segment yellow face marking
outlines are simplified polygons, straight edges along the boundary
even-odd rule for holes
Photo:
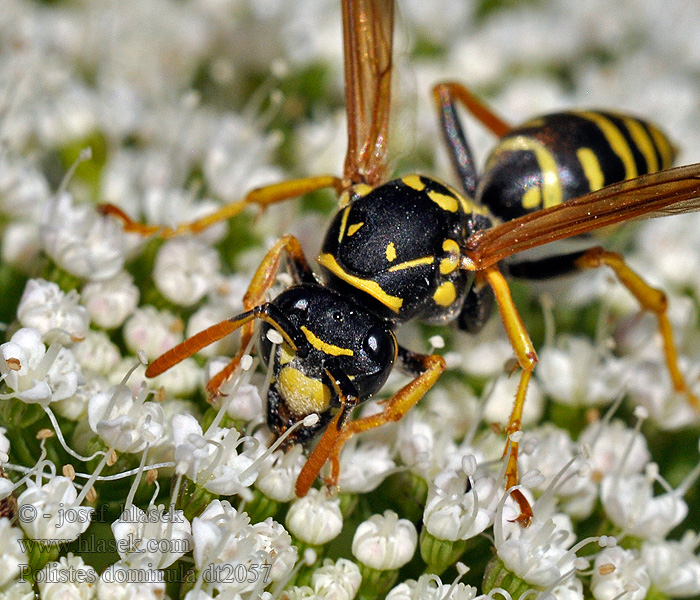
[[[652,141],[649,135],[641,123],[635,119],[628,117],[623,117],[624,122],[637,147],[644,157],[647,167],[648,172],[656,172],[659,168],[656,152]]]
[[[452,282],[443,282],[433,294],[433,298],[436,304],[440,306],[447,307],[455,301],[457,296],[455,287]]]
[[[305,335],[310,344],[315,348],[320,351],[333,356],[338,356],[342,355],[349,356],[353,356],[354,354],[353,350],[337,346],[326,342],[317,337],[314,333],[305,326],[302,325],[300,328]]]
[[[318,257],[317,262],[343,281],[365,292],[393,311],[398,313],[403,304],[403,299],[398,297],[387,294],[376,282],[364,279],[346,273],[331,254],[323,253]]]
[[[620,131],[611,120],[598,113],[587,111],[576,113],[595,123],[604,135],[614,153],[619,157],[623,164],[625,171],[625,179],[629,179],[637,176],[637,168],[631,148]]]
[[[563,196],[558,166],[552,152],[536,139],[523,135],[519,135],[504,140],[498,145],[499,152],[506,151],[528,151],[533,153],[536,159],[542,175],[541,191],[541,206],[545,208],[561,204]],[[535,202],[534,191],[527,199],[528,203]],[[494,155],[489,163],[492,164],[499,155]],[[536,204],[525,208],[538,208],[540,204]],[[522,203],[525,207],[525,197]]]
[[[415,175],[409,175],[402,178],[401,181],[406,185],[419,192],[425,190],[425,184],[421,181],[420,176],[413,174]]]
[[[662,160],[661,169],[671,168],[678,150],[659,129],[652,124],[648,124],[649,130],[654,141],[655,145],[661,156]]]
[[[284,366],[277,377],[277,387],[290,411],[297,415],[306,415],[323,412],[329,409],[331,394],[330,389],[319,380],[308,377],[294,367]]]
[[[348,237],[349,237],[355,234],[364,224],[364,222],[359,222],[361,223],[356,223],[349,226],[347,232]]]
[[[340,243],[344,236],[346,230],[348,217],[350,210],[350,206],[348,206],[344,209],[341,221],[338,237],[338,242]]]
[[[434,191],[430,191],[427,193],[431,200],[437,204],[444,210],[450,212],[457,212],[459,205],[458,201],[456,197],[447,195]]]
[[[419,266],[432,264],[435,260],[436,257],[430,256],[423,257],[407,261],[394,265],[388,269],[389,272],[393,272],[397,271],[411,268]]]
[[[576,154],[588,181],[590,190],[595,191],[601,189],[604,184],[604,175],[602,171],[598,160],[595,154],[590,148],[582,147],[577,150]]]
[[[395,260],[397,255],[395,247],[393,242],[391,242],[386,246],[385,253],[385,254],[387,261],[392,262]]]
[[[439,267],[440,272],[443,276],[453,272],[457,268],[459,264],[460,250],[458,245],[453,239],[447,239],[443,242],[442,249],[448,253],[448,256],[441,259]]]

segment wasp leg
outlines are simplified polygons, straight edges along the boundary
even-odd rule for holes
[[[297,238],[291,235],[285,235],[276,242],[266,254],[253,277],[243,300],[243,308],[249,311],[265,302],[265,294],[273,284],[279,270],[282,253],[287,253],[295,282],[314,282],[315,278],[302,250],[301,246]],[[232,376],[239,364],[254,333],[254,324],[251,320],[242,328],[240,347],[238,352],[227,365],[208,382],[207,389],[211,399],[217,397],[222,384]]]
[[[291,180],[254,189],[247,194],[242,200],[228,204],[211,214],[197,220],[179,225],[173,228],[169,227],[145,225],[132,220],[126,213],[119,208],[111,204],[102,204],[97,208],[102,214],[111,215],[121,220],[125,231],[138,233],[145,237],[153,235],[157,235],[163,238],[168,238],[184,234],[195,234],[218,222],[234,217],[244,210],[247,206],[256,205],[264,210],[267,206],[309,193],[320,189],[332,187],[339,193],[343,190],[342,182],[339,178],[329,175]]]
[[[253,277],[243,300],[244,313],[203,330],[161,356],[151,363],[146,371],[146,376],[153,377],[158,375],[205,347],[240,328],[241,332],[240,350],[227,365],[208,382],[207,390],[211,398],[218,396],[220,387],[236,370],[254,333],[254,318],[266,320],[282,333],[288,343],[294,339],[293,348],[305,341],[282,314],[265,302],[265,294],[275,281],[283,253],[287,254],[293,277],[296,282],[313,282],[315,279],[298,240],[293,235],[285,235],[270,248]]]
[[[341,408],[329,424],[301,471],[297,479],[295,490],[297,497],[304,497],[308,492],[326,462],[337,445],[347,419],[352,411],[359,404],[359,398],[356,388],[345,374],[331,363],[324,370],[325,377],[329,381],[340,401]],[[334,478],[337,482],[337,472]],[[336,462],[333,469],[337,469]]]
[[[385,408],[381,413],[349,422],[334,434],[334,444],[328,454],[332,465],[331,474],[326,483],[331,486],[336,486],[339,475],[339,456],[343,446],[348,440],[358,433],[375,428],[390,422],[398,421],[426,394],[446,368],[445,360],[440,355],[425,355],[416,353],[399,348],[399,356],[402,368],[417,376],[393,396],[383,402]]]
[[[659,331],[662,337],[663,348],[666,362],[673,386],[676,391],[685,395],[689,404],[696,410],[700,412],[700,399],[691,392],[678,366],[677,352],[673,338],[673,332],[667,314],[667,298],[664,292],[652,287],[648,284],[625,263],[624,259],[620,254],[607,251],[601,247],[594,247],[582,253],[573,263],[576,268],[582,269],[595,268],[606,265],[612,269],[618,279],[632,294],[640,304],[643,309],[653,312],[657,318]]]
[[[492,266],[477,274],[478,278],[483,272],[483,276],[492,287],[501,317],[518,362],[522,370],[513,408],[506,431],[509,439],[505,452],[510,448],[506,473],[506,489],[510,489],[518,483],[517,459],[518,455],[518,441],[511,435],[521,430],[522,416],[527,390],[531,376],[538,359],[532,342],[513,301],[507,282],[496,266]],[[519,490],[515,490],[511,493],[519,505],[521,513],[517,520],[526,527],[533,516],[532,509],[524,495]]]

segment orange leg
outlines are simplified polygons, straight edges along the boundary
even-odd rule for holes
[[[168,238],[184,234],[195,234],[218,222],[234,217],[244,210],[247,206],[256,205],[263,210],[270,205],[324,188],[332,187],[340,194],[343,188],[341,180],[335,176],[325,175],[286,181],[255,189],[248,193],[244,199],[228,204],[211,214],[192,222],[181,224],[173,228],[160,226],[145,225],[134,221],[121,209],[111,204],[101,204],[98,209],[102,214],[111,215],[122,221],[125,231],[138,233],[144,236],[157,235],[164,238]]]
[[[678,366],[678,359],[671,326],[667,316],[667,298],[663,291],[653,288],[648,284],[626,264],[622,256],[616,253],[607,251],[599,246],[588,250],[575,261],[575,266],[582,269],[587,268],[595,268],[607,265],[613,270],[618,279],[632,294],[640,304],[643,309],[653,312],[657,317],[659,330],[661,334],[666,363],[675,390],[685,395],[689,404],[696,410],[700,412],[700,399],[691,392]]]
[[[342,414],[346,414],[345,406],[331,422],[300,473],[296,486],[296,496],[303,497],[307,493],[326,461],[331,459],[332,469],[330,477],[325,481],[328,486],[336,486],[339,474],[339,455],[344,444],[355,434],[392,422],[400,420],[427,392],[435,383],[446,367],[444,359],[438,355],[421,355],[413,353],[406,353],[410,360],[420,365],[421,373],[385,402],[386,406],[383,412],[343,424]]]
[[[477,274],[477,278],[483,276],[493,288],[495,296],[504,325],[522,372],[513,408],[506,431],[508,437],[521,430],[522,414],[527,390],[531,376],[538,359],[533,345],[513,301],[507,282],[496,266],[492,266]],[[506,472],[506,490],[518,484],[517,458],[518,454],[518,442],[510,438],[509,442],[510,450]],[[515,490],[512,494],[520,506],[521,513],[518,520],[523,526],[527,526],[533,515],[532,510],[526,498],[519,490]]]
[[[234,373],[239,364],[254,333],[254,318],[263,319],[276,326],[276,320],[262,309],[266,302],[265,295],[276,279],[283,253],[287,253],[295,281],[314,281],[313,274],[298,240],[293,235],[286,235],[276,242],[267,253],[253,277],[243,300],[244,313],[238,317],[221,322],[198,333],[156,359],[146,370],[146,377],[153,377],[160,374],[210,344],[240,328],[241,332],[240,350],[223,370],[216,374],[207,384],[207,390],[211,398],[216,397],[222,384]],[[289,344],[295,349],[295,344],[281,328],[277,328]]]

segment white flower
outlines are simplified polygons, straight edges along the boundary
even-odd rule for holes
[[[295,487],[297,479],[307,459],[303,453],[303,448],[302,444],[297,444],[287,452],[277,451],[265,459],[259,469],[259,475],[254,485],[267,497],[278,502],[288,502],[296,498]]]
[[[254,541],[250,536],[251,531],[250,518],[246,513],[236,511],[228,501],[213,500],[201,514],[192,520],[193,554],[196,567],[200,572],[209,564],[217,564],[242,562],[249,558],[255,545]]]
[[[511,413],[520,379],[520,369],[510,376],[501,375],[496,380],[485,408],[483,418],[488,422],[507,423]],[[523,411],[522,426],[523,428],[541,421],[544,409],[544,398],[537,380],[531,379],[527,389],[525,405]]]
[[[50,402],[70,398],[77,390],[78,386],[82,381],[82,375],[71,351],[55,343],[47,350],[37,329],[23,328],[14,333],[10,341],[0,345],[0,353],[3,357],[0,361],[0,372],[4,376],[4,380],[11,392],[8,396],[17,398],[28,403],[38,403],[46,407]]]
[[[79,294],[74,290],[65,294],[56,283],[51,282],[40,279],[30,279],[27,283],[17,309],[17,318],[23,326],[36,328],[44,336],[56,330],[67,333],[72,340],[79,340],[84,338],[89,326],[89,319],[86,309],[79,305]]]
[[[134,283],[131,275],[125,271],[121,271],[110,279],[88,282],[81,291],[82,303],[86,307],[92,321],[96,326],[106,329],[113,329],[121,325],[134,311],[138,304],[140,292]]]
[[[134,398],[128,386],[120,384],[107,391],[95,394],[90,400],[88,406],[88,421],[91,429],[101,437],[109,447],[118,451],[134,453],[142,451],[147,445],[156,443],[162,437],[164,416],[162,408],[157,402],[145,402],[148,392],[144,386]]]
[[[121,355],[118,347],[109,338],[104,332],[100,331],[88,330],[84,339],[73,347],[73,352],[78,362],[83,368],[102,375],[107,375],[112,372],[121,359]]]
[[[605,548],[598,555],[595,560],[591,584],[591,592],[596,600],[612,600],[623,595],[625,599],[634,600],[643,600],[646,596],[650,586],[650,579],[641,559],[635,552],[617,546],[610,548]]]
[[[608,424],[598,422],[590,424],[579,436],[579,443],[587,445],[590,449],[588,459],[592,466],[594,477],[599,480],[605,475],[615,472],[622,474],[638,473],[643,470],[651,458],[645,437],[640,433],[628,427],[620,420],[614,420]]]
[[[153,271],[154,283],[162,294],[169,300],[181,306],[192,306],[201,300],[210,290],[211,286],[215,283],[219,268],[219,256],[216,250],[198,238],[175,238],[165,242],[157,255]]]
[[[190,415],[174,415],[173,420],[173,438],[175,449],[176,472],[184,474],[213,493],[228,495],[243,493],[253,484],[258,474],[256,462],[258,445],[257,440],[247,437],[242,437],[236,429],[217,428],[204,434],[198,421]],[[250,442],[254,442],[249,448],[239,453],[238,448]]]
[[[498,503],[502,494],[501,484],[491,477],[468,478],[464,471],[443,471],[430,483],[423,519],[427,531],[437,539],[454,541],[469,539],[482,532],[493,523]]]
[[[343,518],[340,509],[340,500],[336,498],[328,498],[324,492],[312,488],[305,497],[298,499],[291,504],[287,514],[285,523],[290,532],[300,540],[308,544],[316,546],[328,543],[339,535],[343,525]]]
[[[0,209],[3,214],[15,217],[38,217],[39,209],[50,196],[50,188],[45,176],[37,167],[22,156],[16,155],[0,149]]]
[[[355,531],[352,544],[352,553],[360,562],[376,570],[391,570],[399,568],[411,560],[415,551],[417,543],[417,533],[413,524],[405,519],[399,519],[397,513],[387,509],[382,515],[376,514],[360,524]]]
[[[124,340],[129,350],[135,354],[140,350],[144,351],[149,360],[153,360],[182,341],[183,324],[179,318],[167,311],[159,311],[152,306],[144,306],[135,310],[123,327]]]
[[[338,483],[339,488],[345,493],[368,493],[375,489],[396,469],[396,465],[391,456],[391,450],[386,444],[369,441],[364,442],[356,436],[344,445],[340,458],[340,475]]]
[[[9,459],[10,443],[8,439],[5,434],[7,430],[3,427],[0,427],[0,468],[7,463]]]
[[[263,416],[263,405],[258,386],[253,385],[246,383],[242,383],[238,388],[228,402],[226,409],[227,413],[231,418],[248,422],[252,421]]]
[[[649,540],[656,540],[665,538],[669,531],[684,519],[688,511],[687,503],[673,490],[654,497],[653,487],[655,478],[647,475],[634,473],[626,475],[612,473],[604,478],[601,484],[601,502],[608,518],[626,534]]]
[[[86,565],[81,557],[68,552],[68,556],[61,556],[58,561],[49,563],[37,574],[36,578],[42,599],[51,600],[62,600],[66,599],[83,600],[90,600],[95,597],[97,580],[99,576],[93,567]]]
[[[700,558],[695,553],[699,540],[698,535],[686,530],[681,540],[651,541],[645,541],[641,548],[641,557],[649,575],[653,586],[668,597],[688,597],[700,595]]]
[[[565,575],[573,571],[576,555],[568,550],[575,539],[571,522],[567,515],[558,514],[546,520],[533,520],[529,527],[524,528],[516,523],[504,523],[510,534],[504,541],[496,540],[497,554],[507,569],[530,584],[544,588],[554,585]]]
[[[341,558],[334,562],[328,558],[324,560],[323,566],[316,568],[312,575],[312,584],[315,594],[325,600],[352,600],[358,592],[362,579],[359,569],[356,564],[346,559]]]
[[[100,576],[97,585],[97,600],[162,600],[165,596],[165,578],[163,572],[150,567],[138,567],[132,568],[120,561],[106,568]]]
[[[521,480],[525,481],[527,472],[537,473],[541,476],[537,484],[528,484],[528,488],[537,496],[541,496],[556,479],[556,484],[549,492],[561,501],[561,509],[577,519],[586,518],[593,509],[597,496],[597,487],[588,475],[590,471],[587,461],[579,454],[567,431],[558,428],[551,424],[546,423],[538,429],[525,431],[521,442],[518,463]]]
[[[158,376],[150,379],[150,386],[153,390],[162,387],[170,395],[177,397],[191,397],[202,384],[202,373],[201,368],[194,359],[190,357],[176,364]]]
[[[394,587],[386,596],[386,600],[473,600],[477,598],[486,600],[487,596],[479,595],[476,588],[462,583],[454,584],[443,584],[438,577],[431,575],[423,575],[417,580],[408,580]]]
[[[246,187],[251,188],[280,179],[280,171],[267,165],[271,156],[282,141],[278,132],[265,134],[250,119],[242,118],[238,115],[230,114],[219,120],[214,136],[208,147],[203,166],[207,182],[214,194],[228,202],[240,200]]]
[[[6,225],[0,242],[1,246],[0,255],[3,261],[11,265],[20,272],[30,275],[32,274],[30,266],[37,264],[41,250],[39,234],[36,223],[28,221],[20,221],[18,222],[12,222]]]
[[[562,336],[555,347],[548,346],[539,351],[539,361],[535,372],[544,392],[558,402],[570,406],[596,406],[610,402],[621,393],[624,383],[624,377],[627,365],[623,360],[613,357],[598,345],[594,345],[587,337]]]
[[[12,527],[10,520],[6,517],[0,517],[0,563],[3,567],[0,570],[0,591],[11,581],[18,578],[21,566],[28,564],[28,559],[26,553],[20,543],[23,538],[22,530],[18,527]]]
[[[29,580],[23,579],[10,584],[5,588],[0,591],[0,600],[35,600],[36,595],[32,586]]]
[[[297,549],[292,544],[292,538],[282,525],[268,517],[264,521],[252,525],[252,536],[255,542],[253,551],[255,556],[265,556],[265,564],[271,564],[269,575],[270,581],[281,581],[288,577],[298,559]]]
[[[112,278],[122,269],[129,246],[127,236],[118,220],[99,216],[92,205],[84,204],[74,205],[71,196],[66,193],[62,193],[47,204],[42,217],[41,238],[44,250],[55,263],[70,273],[87,280],[102,280]]]
[[[134,567],[146,565],[150,568],[165,569],[190,550],[192,545],[191,526],[181,510],[165,510],[161,507],[149,506],[147,512],[134,505],[130,505],[111,526],[120,556],[125,564]]]
[[[450,457],[457,452],[457,446],[452,437],[451,432],[435,427],[428,422],[410,413],[399,422],[397,444],[402,462],[407,465],[411,470],[427,479],[431,479],[435,474],[446,467]]]
[[[37,540],[52,540],[71,541],[75,539],[88,528],[94,508],[74,505],[77,498],[77,491],[72,481],[65,476],[56,476],[44,485],[37,484],[32,480],[27,480],[27,488],[17,499],[21,527],[30,538]]]

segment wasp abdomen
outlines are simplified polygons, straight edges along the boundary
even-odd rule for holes
[[[533,119],[514,129],[504,136],[488,159],[485,171],[477,190],[477,200],[489,207],[494,214],[506,221],[530,212],[557,205],[610,184],[670,167],[675,155],[674,147],[665,135],[652,123],[623,114],[598,111],[578,111],[552,114]]]

